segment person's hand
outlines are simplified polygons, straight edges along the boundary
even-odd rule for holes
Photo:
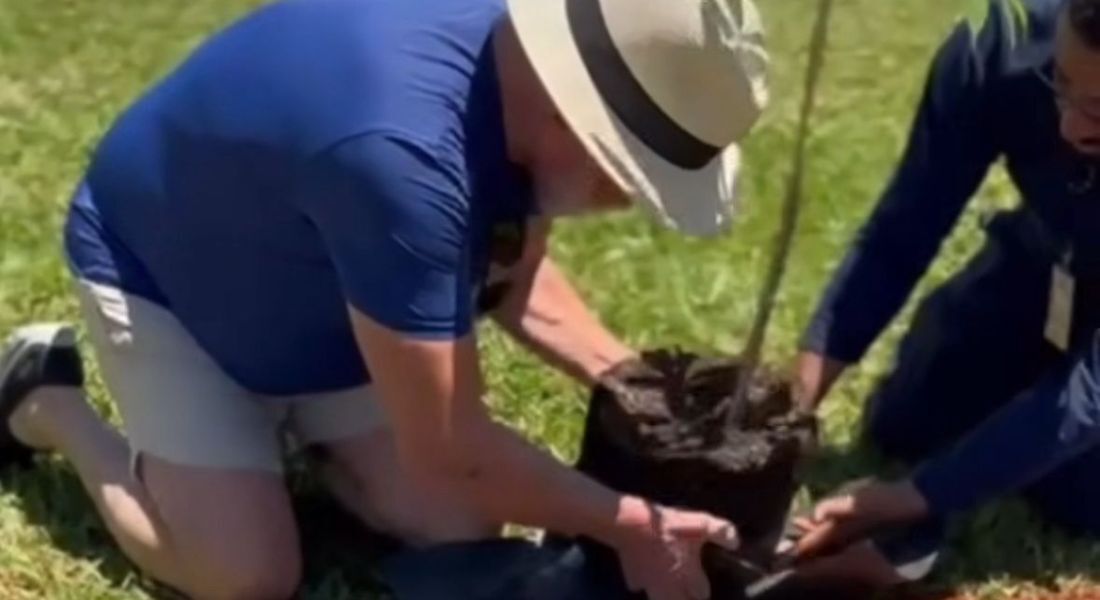
[[[842,590],[848,593],[842,597],[872,597],[876,594],[898,585],[909,583],[898,572],[895,566],[869,541],[862,541],[853,544],[833,554],[805,562],[796,567],[795,576],[800,580],[820,589]]]
[[[798,408],[807,412],[815,412],[820,403],[828,393],[836,381],[848,366],[846,364],[818,353],[810,352],[804,352],[799,355],[796,368],[795,387],[795,402]]]
[[[644,591],[650,600],[707,600],[711,595],[710,585],[701,563],[702,548],[710,542],[732,550],[736,549],[739,542],[735,527],[728,522],[704,513],[667,508],[636,498],[625,498],[617,524],[617,534],[613,546],[617,552],[628,588],[633,592]]]
[[[816,506],[811,517],[796,520],[795,525],[803,532],[794,551],[795,560],[802,561],[817,557],[848,546],[888,527],[907,524],[919,520],[928,514],[928,505],[921,493],[908,481],[890,483],[866,481],[854,485],[834,496],[823,501]]]
[[[632,350],[627,350],[630,354],[608,364],[595,378],[595,385],[599,386],[610,387],[618,385],[627,385],[638,379],[646,380],[660,377],[661,373],[657,371],[646,362],[641,354]]]
[[[889,483],[862,481],[850,485],[818,504],[811,516],[793,521],[801,535],[789,558],[796,566],[796,574],[800,579],[843,589],[861,590],[868,596],[908,581],[868,538],[887,527],[904,525],[925,517],[928,510],[925,500],[910,482]]]

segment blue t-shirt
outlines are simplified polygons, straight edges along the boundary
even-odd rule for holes
[[[505,11],[503,0],[285,0],[265,6],[213,37],[120,117],[99,147],[71,208],[64,242],[77,276],[117,287],[166,307],[229,375],[249,390],[279,396],[345,388],[365,383],[369,377],[350,330],[347,302],[386,327],[417,338],[454,339],[470,333],[488,272],[494,237],[513,247],[532,208],[528,176],[508,159],[491,33]]]

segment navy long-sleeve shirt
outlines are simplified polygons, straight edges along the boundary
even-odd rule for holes
[[[1027,0],[1025,20],[1000,0],[992,0],[990,16],[979,30],[966,23],[956,28],[935,57],[904,157],[877,207],[859,235],[831,283],[804,337],[803,347],[845,362],[856,362],[903,305],[990,168],[1000,158],[1023,197],[1022,212],[1039,233],[1007,230],[990,232],[1013,240],[1037,257],[1054,262],[1072,247],[1075,272],[1097,274],[1100,261],[1100,192],[1080,184],[1094,172],[1087,158],[1076,155],[1060,137],[1058,113],[1051,88],[1043,81],[1053,70],[1053,41],[1063,0]],[[1082,351],[1073,369],[1050,377],[977,430],[951,452],[933,459],[918,469],[917,482],[937,514],[960,511],[1024,486],[1100,441],[1100,353],[1095,346]]]

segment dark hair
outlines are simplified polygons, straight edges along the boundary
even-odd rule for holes
[[[1100,0],[1068,0],[1068,15],[1070,23],[1077,35],[1092,49],[1100,50]]]

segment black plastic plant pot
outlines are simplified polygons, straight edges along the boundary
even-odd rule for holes
[[[767,573],[798,487],[796,468],[816,431],[816,419],[792,411],[790,383],[758,367],[739,406],[730,401],[743,370],[737,359],[704,359],[680,352],[658,351],[645,354],[644,361],[623,365],[611,372],[593,391],[578,469],[616,490],[648,498],[665,505],[705,511],[735,523],[744,548],[735,555],[711,550],[706,557],[706,565],[718,598],[737,598],[742,587]]]

